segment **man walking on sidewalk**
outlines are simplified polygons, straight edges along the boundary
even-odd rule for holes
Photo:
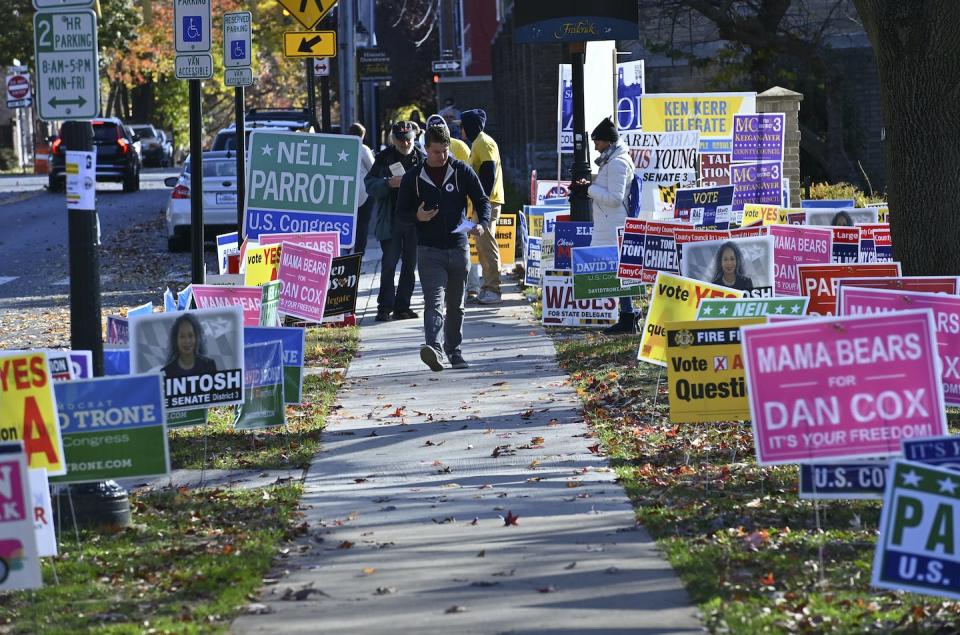
[[[403,175],[422,165],[424,153],[414,147],[414,130],[410,122],[400,121],[393,125],[391,134],[393,145],[378,154],[364,182],[369,196],[375,200],[376,211],[375,234],[381,245],[383,251],[376,321],[380,322],[395,319],[413,319],[419,316],[409,308],[415,284],[416,260],[416,230],[413,220],[398,217],[395,211],[398,192]],[[394,280],[397,264],[402,259],[399,283],[395,289]]]
[[[477,301],[481,304],[495,304],[501,301],[501,287],[500,270],[501,260],[495,230],[504,199],[502,167],[497,143],[484,131],[487,117],[483,109],[474,109],[461,112],[461,126],[468,140],[472,143],[471,152],[471,164],[479,179],[490,202],[491,210],[490,226],[492,230],[477,238],[477,247],[483,275],[483,283]]]
[[[424,299],[424,326],[425,342],[420,351],[421,358],[434,372],[443,370],[441,353],[445,353],[452,367],[458,370],[469,366],[461,355],[462,332],[464,312],[464,287],[470,262],[467,234],[473,234],[479,239],[493,231],[490,215],[490,203],[476,173],[466,164],[449,156],[450,138],[446,127],[432,126],[426,129],[425,146],[427,157],[425,163],[407,172],[401,181],[397,203],[398,216],[416,223],[418,246],[418,268]],[[467,202],[469,198],[480,222],[467,232],[465,227]]]

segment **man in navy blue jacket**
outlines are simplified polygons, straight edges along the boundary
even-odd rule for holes
[[[424,298],[424,322],[425,342],[420,351],[421,359],[434,371],[443,371],[442,356],[443,352],[454,369],[468,368],[461,354],[462,332],[464,312],[464,288],[470,264],[467,234],[478,236],[491,231],[491,206],[478,177],[471,167],[449,155],[450,137],[445,127],[433,126],[427,129],[425,138],[426,162],[404,175],[399,188],[396,210],[399,217],[416,221],[418,271]],[[467,221],[466,206],[468,196],[480,222],[467,232],[462,226]],[[443,311],[445,294],[446,316]]]

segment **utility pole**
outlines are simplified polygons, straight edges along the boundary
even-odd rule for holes
[[[355,119],[356,91],[356,53],[355,38],[356,18],[354,10],[354,2],[350,0],[338,3],[338,57],[340,92],[340,112],[341,132],[345,132]]]
[[[204,230],[203,215],[203,170],[201,80],[192,78],[189,82],[189,117],[190,161],[191,176],[190,180],[191,202],[191,279],[193,284],[203,284],[205,280],[205,266],[203,256]],[[238,137],[238,152],[245,152],[245,141]]]
[[[574,160],[572,168],[572,183],[582,179],[591,180],[591,175],[589,160],[589,150],[585,119],[584,76],[584,68],[586,48],[586,42],[572,42],[569,46],[571,56],[573,101],[573,126]],[[588,222],[592,221],[589,198],[585,187],[575,187],[570,195],[571,221]]]

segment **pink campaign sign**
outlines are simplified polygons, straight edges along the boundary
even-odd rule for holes
[[[817,318],[790,323],[742,327],[744,359],[757,460],[763,465],[900,455],[900,439],[946,435],[947,425],[936,355],[937,344],[931,311],[921,310],[861,317]]]
[[[774,240],[774,264],[775,296],[801,296],[797,265],[802,264],[827,264],[831,263],[833,231],[829,228],[818,228],[795,225],[771,225],[768,231]]]
[[[325,253],[302,246],[286,243],[282,250],[278,279],[282,282],[278,312],[308,321],[322,322],[333,257],[330,253]]]
[[[938,293],[924,293],[851,287],[840,285],[839,311],[841,315],[861,315],[883,313],[913,309],[929,309],[933,311],[938,350],[942,366],[942,378],[944,397],[947,405],[960,405],[960,297]]]
[[[261,234],[258,239],[260,245],[262,246],[280,243],[286,243],[309,247],[309,248],[326,253],[330,253],[334,257],[340,257],[339,232],[303,232],[295,233]]]
[[[243,326],[258,326],[260,317],[263,291],[262,287],[206,285],[195,285],[192,288],[194,299],[198,308],[202,309],[220,307],[241,306],[243,313]]]

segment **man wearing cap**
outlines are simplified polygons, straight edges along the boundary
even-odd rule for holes
[[[474,109],[461,112],[461,125],[466,137],[471,143],[471,166],[477,174],[490,202],[491,210],[491,227],[495,228],[504,202],[503,177],[498,145],[484,130],[487,117],[483,109]],[[500,256],[494,230],[476,238],[480,262],[483,272],[483,283],[478,299],[479,304],[495,304],[501,301]]]
[[[434,371],[443,371],[442,352],[454,369],[461,369],[469,367],[461,353],[464,306],[464,288],[470,261],[467,233],[480,237],[491,232],[490,204],[478,177],[469,165],[449,156],[450,138],[446,127],[428,125],[425,136],[426,161],[403,176],[397,203],[397,214],[416,223],[418,244],[418,268],[424,300],[424,328],[425,342],[420,351],[421,360]],[[466,206],[468,199],[473,203],[479,222],[475,227],[465,232]]]
[[[604,118],[590,134],[599,157],[595,161],[599,168],[596,178],[592,184],[586,180],[575,182],[581,187],[588,186],[587,193],[592,202],[593,224],[592,246],[602,246],[617,245],[617,228],[623,225],[627,212],[627,200],[634,173],[634,165],[626,145],[621,141],[615,123],[609,118]],[[636,318],[630,298],[621,298],[619,320],[617,324],[605,330],[606,334],[636,333]]]
[[[376,321],[389,321],[393,319],[413,319],[419,316],[409,308],[415,284],[417,249],[416,227],[413,221],[406,217],[401,218],[395,213],[398,192],[403,175],[423,164],[424,156],[422,151],[414,147],[414,130],[410,122],[398,121],[391,129],[392,146],[379,153],[364,181],[369,196],[375,200],[376,213],[375,234],[383,249]],[[397,266],[402,259],[399,284],[394,287],[394,278]]]

